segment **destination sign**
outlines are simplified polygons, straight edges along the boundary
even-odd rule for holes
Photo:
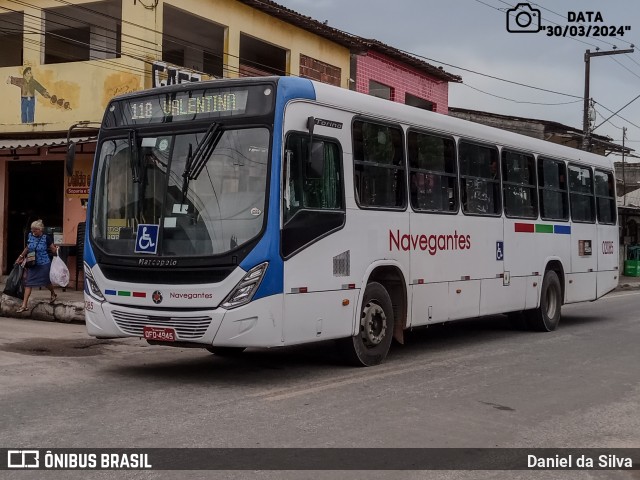
[[[195,116],[202,115],[229,113],[245,114],[247,99],[247,91],[235,92],[211,94],[195,97],[186,97],[174,99],[159,98],[147,101],[129,103],[130,115],[131,120],[161,119],[167,117],[179,117],[186,116],[191,119]]]
[[[250,115],[264,115],[272,109],[273,101],[273,89],[269,86],[251,86],[239,88],[196,88],[165,94],[140,95],[124,100],[116,100],[109,106],[105,119],[105,125],[109,127],[190,121],[204,119],[213,119],[224,117]]]

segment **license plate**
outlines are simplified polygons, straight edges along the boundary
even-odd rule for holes
[[[169,342],[173,342],[176,341],[176,334],[175,329],[171,328],[144,326],[143,329],[143,334],[145,339],[150,340]]]

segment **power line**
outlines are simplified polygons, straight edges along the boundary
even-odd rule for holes
[[[614,116],[619,116],[618,113],[628,106],[634,102],[639,98],[640,98],[640,94],[634,98],[622,107],[615,112],[609,117],[591,130],[592,131],[596,130],[598,128],[603,124],[607,122],[608,120]],[[634,124],[626,120],[624,121],[626,121],[637,128],[640,128]]]
[[[600,116],[604,118],[605,116],[599,110],[594,108],[594,109]],[[608,122],[609,123],[614,127],[619,129],[620,127],[616,125],[612,122],[609,119]]]
[[[489,78],[503,82],[512,84],[536,90],[574,98],[582,99],[582,96],[574,95],[543,88],[525,84],[520,82],[513,81],[469,69],[446,63],[439,60],[406,51],[401,49],[396,49],[399,51],[406,54],[446,66]]]
[[[609,112],[613,114],[613,116],[615,116],[621,119],[631,125],[639,129],[640,129],[640,126],[639,126],[618,114],[617,114],[600,103],[594,101],[594,103],[599,105]]]
[[[620,66],[636,77],[640,79],[640,75],[637,74],[624,65],[615,58],[614,57],[610,57],[610,59],[617,63]]]
[[[568,102],[552,103],[533,102],[527,101],[521,101],[493,94],[472,86],[467,83],[462,83],[461,85],[465,86],[481,93],[497,98],[504,100],[509,101],[520,104],[542,105],[547,106],[555,106],[573,104],[578,103],[583,101],[581,99]]]

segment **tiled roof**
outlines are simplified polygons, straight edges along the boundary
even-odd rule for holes
[[[432,65],[414,56],[374,39],[366,39],[329,26],[310,17],[301,14],[269,0],[236,0],[241,3],[310,32],[350,49],[351,53],[361,53],[371,50],[381,53],[393,59],[439,79],[458,83],[462,82],[461,77],[447,72],[443,69]]]

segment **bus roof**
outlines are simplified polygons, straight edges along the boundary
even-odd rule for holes
[[[325,104],[360,115],[370,117],[434,131],[479,142],[490,143],[519,150],[526,151],[546,156],[584,163],[605,168],[609,170],[613,170],[613,162],[603,156],[504,130],[390,101],[313,81],[313,85],[316,92],[316,100],[320,103]]]

